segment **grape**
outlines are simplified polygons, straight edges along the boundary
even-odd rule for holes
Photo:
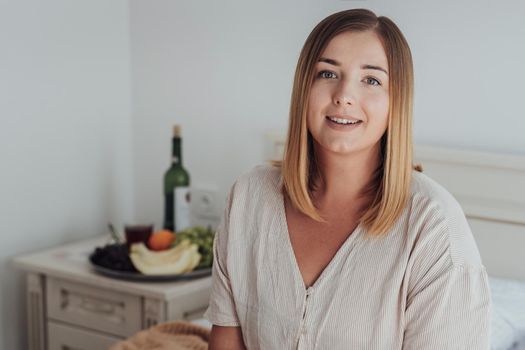
[[[210,226],[206,228],[202,226],[193,226],[181,231],[176,233],[176,241],[174,242],[174,246],[178,245],[182,240],[187,239],[193,244],[198,245],[198,251],[202,257],[197,269],[211,267],[213,260],[213,241],[215,233]]]
[[[90,259],[93,264],[108,268],[114,270],[132,272],[137,272],[136,268],[134,267],[128,254],[128,249],[126,244],[109,244],[103,247],[97,247],[93,253],[91,254]]]

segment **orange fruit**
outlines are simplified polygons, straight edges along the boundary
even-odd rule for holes
[[[168,230],[162,230],[153,233],[148,240],[148,245],[149,249],[157,251],[164,250],[171,248],[172,243],[175,241],[176,236],[172,231]]]

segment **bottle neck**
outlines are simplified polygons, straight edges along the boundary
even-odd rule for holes
[[[172,165],[177,166],[182,166],[182,142],[180,137],[174,137],[172,140]]]

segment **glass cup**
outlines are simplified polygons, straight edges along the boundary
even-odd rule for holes
[[[125,224],[125,230],[126,244],[129,250],[132,244],[142,242],[147,245],[147,241],[153,232],[154,224],[135,224],[131,225]]]

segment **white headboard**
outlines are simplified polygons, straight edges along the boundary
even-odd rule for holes
[[[416,162],[421,163],[425,174],[436,180],[451,192],[461,205],[467,217],[489,275],[516,279],[525,281],[525,156],[521,156],[469,151],[421,145],[415,145],[415,156]]]
[[[510,278],[525,281],[525,156],[521,156],[469,151],[464,150],[420,145],[415,145],[415,161],[422,164],[424,173],[443,185],[460,203],[466,215],[477,243],[483,262],[490,276]],[[266,136],[267,143],[265,159],[281,159],[284,147],[284,135],[279,132],[269,132]]]

